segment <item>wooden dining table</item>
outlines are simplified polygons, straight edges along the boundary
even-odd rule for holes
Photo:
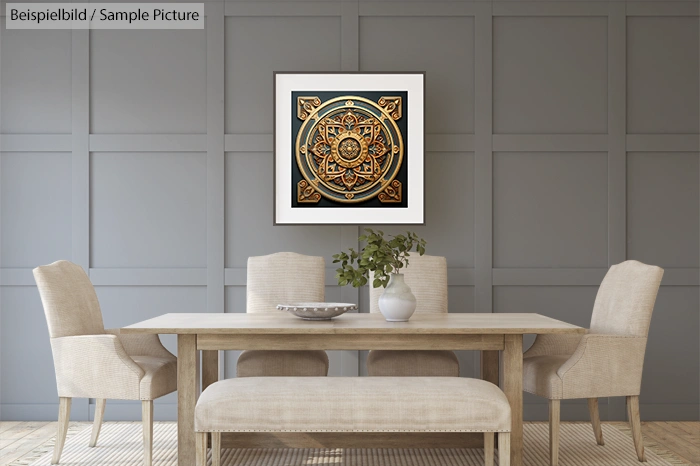
[[[518,466],[522,465],[523,435],[523,334],[584,334],[586,329],[538,314],[518,313],[466,313],[416,314],[407,322],[386,322],[381,314],[348,313],[327,321],[307,321],[283,312],[248,314],[234,313],[180,313],[166,314],[122,328],[123,334],[177,334],[178,353],[178,466],[190,466],[195,464],[194,410],[199,393],[200,366],[198,352],[202,351],[201,366],[201,388],[204,389],[219,378],[219,350],[481,350],[481,378],[501,385],[512,407],[511,465]],[[499,377],[499,364],[502,364],[502,377]]]

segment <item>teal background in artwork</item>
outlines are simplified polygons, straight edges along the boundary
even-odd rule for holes
[[[291,95],[292,103],[292,140],[290,141],[292,158],[292,192],[291,199],[293,208],[310,208],[339,207],[356,208],[360,207],[373,208],[399,208],[408,206],[409,191],[408,180],[408,156],[409,150],[407,133],[408,123],[408,93],[404,91],[351,91],[333,92],[293,91]],[[399,180],[402,184],[402,201],[398,203],[382,203],[375,197],[364,202],[348,204],[333,201],[324,197],[316,204],[301,204],[297,202],[297,183],[303,178],[296,162],[295,144],[297,135],[303,123],[297,116],[297,98],[304,96],[316,96],[321,99],[322,103],[339,96],[357,96],[376,102],[383,96],[402,96],[402,118],[396,121],[403,138],[404,146],[404,155],[402,165],[395,179]]]

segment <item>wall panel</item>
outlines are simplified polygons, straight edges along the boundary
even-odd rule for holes
[[[3,287],[0,296],[0,365],[2,372],[0,379],[0,416],[4,420],[9,419],[46,420],[56,416],[58,403],[53,363],[47,327],[39,295],[35,287]],[[87,412],[80,413],[76,411],[73,418],[86,420]]]
[[[100,268],[145,267],[162,268],[206,267],[206,159],[203,153],[110,153],[91,154],[91,267]]]
[[[0,222],[2,226],[0,257],[2,257],[2,266],[10,268],[32,268],[38,264],[49,263],[64,257],[69,257],[71,253],[71,158],[69,153],[34,152],[14,153],[5,152],[0,155]]]
[[[583,267],[605,267],[607,260],[607,159],[604,153],[554,153],[534,153],[494,153],[494,267]]]
[[[360,58],[360,71],[425,71],[428,77],[426,81],[426,109],[425,128],[427,133],[474,133],[474,19],[470,17],[382,17],[361,16],[359,24]]]
[[[607,132],[607,22],[605,17],[558,17],[525,16],[519,17],[495,17],[493,24],[493,133],[531,134],[536,133],[579,133],[590,134]]]
[[[314,17],[312,12],[309,17],[231,17],[226,19],[226,133],[272,133],[273,127],[273,71],[339,71],[341,62],[340,37],[340,17]]]
[[[2,102],[0,110],[0,133],[71,133],[71,32],[66,30],[5,30],[5,20],[3,16],[0,36],[1,42],[0,51],[4,65],[0,72],[0,98]]]
[[[699,31],[698,26],[698,17],[682,17],[678,16],[664,17],[643,16],[645,17],[627,17],[627,76],[627,128],[629,133],[637,134],[658,133],[673,134],[698,133],[700,126],[700,100],[698,82]]]
[[[688,420],[698,420],[697,406],[700,389],[700,377],[696,369],[700,363],[700,340],[697,335],[700,324],[700,299],[697,287],[662,286],[658,296],[651,324],[645,358],[644,373],[640,402],[642,406],[642,417],[649,420],[665,420],[669,419]]]
[[[698,419],[700,338],[698,332],[700,231],[698,2],[482,1],[300,1],[261,2],[237,1],[207,2],[205,31],[12,31],[0,30],[0,294],[0,390],[0,418],[5,419],[53,419],[57,411],[49,340],[30,268],[64,257],[85,265],[98,289],[107,326],[124,325],[165,312],[245,312],[246,257],[282,251],[321,255],[326,259],[327,300],[359,301],[361,310],[367,311],[369,291],[336,286],[331,255],[356,245],[361,226],[272,226],[272,71],[426,71],[426,225],[408,227],[428,240],[428,253],[448,257],[450,312],[538,312],[587,327],[597,288],[609,266],[630,257],[667,268],[651,328],[642,393],[642,417],[649,419]],[[331,375],[365,374],[365,353],[331,352]],[[109,419],[141,419],[137,403],[111,403],[106,414]],[[603,419],[624,420],[624,402],[615,398],[601,401]],[[546,401],[526,396],[525,419],[546,419]],[[576,400],[563,405],[563,419],[588,419],[586,404]],[[478,354],[460,351],[462,376],[478,375]],[[174,396],[159,401],[156,418],[174,419]],[[93,412],[86,399],[74,401],[74,419],[87,419]],[[234,377],[237,353],[228,351],[220,366],[227,377]],[[165,345],[175,350],[174,337],[164,337]],[[388,232],[406,231],[406,226],[390,226]],[[24,364],[37,368],[27,376]]]
[[[90,128],[93,133],[206,133],[206,30],[95,30],[90,32]]]
[[[665,153],[647,152],[643,153],[629,153],[627,159],[627,197],[628,201],[627,232],[627,253],[629,258],[658,265],[662,267],[695,268],[699,267],[700,255],[699,229],[700,221],[700,184],[698,178],[700,166],[698,153],[685,153],[681,152]]]

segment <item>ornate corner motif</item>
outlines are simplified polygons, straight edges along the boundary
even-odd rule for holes
[[[314,96],[301,96],[297,98],[297,115],[299,119],[304,120],[318,107],[321,105],[321,101],[318,97]]]
[[[356,204],[370,200],[384,192],[382,202],[401,203],[401,184],[391,184],[402,168],[404,159],[403,135],[394,118],[402,118],[400,107],[402,103],[401,97],[382,97],[383,106],[376,101],[359,96],[342,95],[323,102],[316,96],[296,97],[298,117],[302,122],[297,134],[295,144],[295,157],[302,179],[297,184],[297,203],[318,203],[322,197],[340,204]]]
[[[383,203],[398,203],[402,202],[402,185],[400,181],[395,180],[385,187],[383,191],[378,194],[378,199]]]
[[[302,180],[298,182],[297,189],[297,201],[300,203],[317,203],[321,200],[321,196],[306,180]]]
[[[390,115],[393,120],[398,120],[402,118],[402,97],[398,96],[381,96],[378,102],[379,106],[388,114]]]

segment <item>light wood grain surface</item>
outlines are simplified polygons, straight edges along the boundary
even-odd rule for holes
[[[216,381],[218,361],[214,356],[218,350],[239,349],[270,349],[283,350],[306,349],[466,349],[503,352],[503,376],[502,387],[511,405],[513,422],[510,436],[510,463],[514,466],[522,466],[522,348],[523,334],[586,333],[583,328],[537,314],[470,313],[466,314],[415,314],[409,322],[387,322],[381,314],[345,314],[328,321],[305,321],[282,311],[278,313],[224,314],[167,314],[123,328],[121,333],[160,334],[178,334],[178,465],[191,466],[195,460],[194,409],[199,392],[198,350],[204,350],[203,367],[205,385]],[[495,382],[498,365],[496,355],[491,353],[486,357],[485,372]]]
[[[538,314],[502,313],[417,314],[407,322],[388,322],[379,314],[355,313],[345,314],[328,321],[306,321],[281,311],[273,314],[257,313],[250,314],[236,313],[180,313],[166,314],[122,328],[121,333],[192,334],[344,334],[529,334],[584,333],[586,329]]]
[[[197,336],[197,349],[202,350],[494,350],[498,351],[504,349],[504,336],[492,334],[483,335],[467,334],[385,334],[381,335],[373,334],[366,335],[359,334],[249,334],[201,334]]]

